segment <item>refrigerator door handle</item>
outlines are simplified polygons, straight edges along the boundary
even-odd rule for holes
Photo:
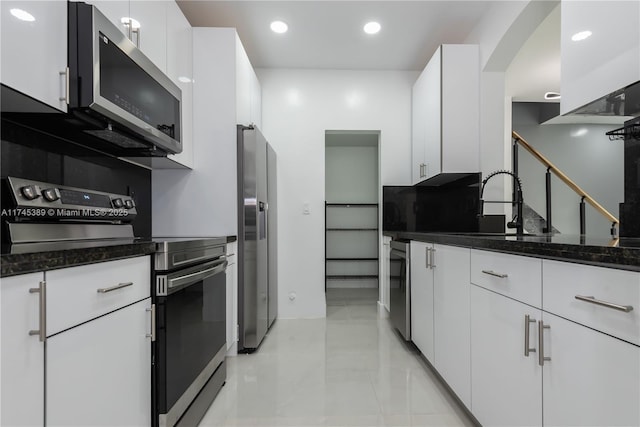
[[[263,240],[266,239],[266,214],[265,203],[263,202],[259,202],[258,222],[259,224],[259,240]]]

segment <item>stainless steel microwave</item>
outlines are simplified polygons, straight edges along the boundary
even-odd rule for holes
[[[69,109],[74,117],[82,121],[86,128],[85,132],[108,142],[117,151],[145,152],[150,155],[164,155],[182,152],[181,105],[181,90],[111,22],[94,6],[83,3],[69,2],[68,38],[69,86]]]

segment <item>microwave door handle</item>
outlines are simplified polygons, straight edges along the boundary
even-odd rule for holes
[[[205,279],[224,271],[227,266],[228,262],[226,259],[220,261],[215,265],[211,267],[204,270],[189,274],[170,279],[168,285],[169,290],[177,288],[182,288],[198,282]]]

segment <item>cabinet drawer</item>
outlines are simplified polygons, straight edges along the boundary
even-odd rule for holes
[[[533,306],[541,308],[542,296],[542,274],[541,259],[485,251],[471,250],[471,282],[475,284]]]
[[[549,312],[638,345],[640,344],[640,273],[599,267],[544,260],[543,265],[543,310]],[[614,304],[621,307],[628,306],[633,308],[628,312],[622,311],[609,306],[605,306],[577,299],[576,296],[590,297],[607,304]]]
[[[47,337],[74,326],[150,296],[150,257],[146,256],[100,263],[46,272],[47,294]]]

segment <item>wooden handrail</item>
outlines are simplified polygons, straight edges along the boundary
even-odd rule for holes
[[[515,141],[524,148],[558,177],[563,182],[592,206],[602,215],[614,224],[619,224],[619,220],[595,200],[573,181],[568,177],[542,154],[534,148],[516,132],[512,130],[512,136]]]

